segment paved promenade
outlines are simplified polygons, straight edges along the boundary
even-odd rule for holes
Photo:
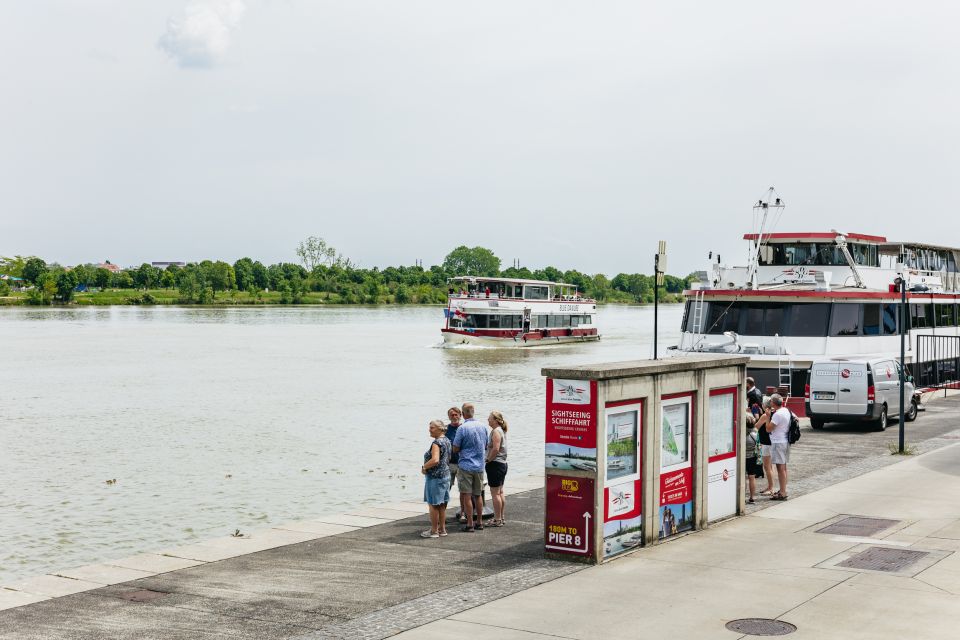
[[[590,568],[398,635],[397,640],[430,640],[482,636],[506,640],[619,639],[659,637],[732,640],[749,636],[725,628],[726,623],[743,618],[777,619],[797,627],[791,638],[857,640],[956,639],[960,617],[960,446],[956,445],[896,464],[654,547],[641,550],[605,565]],[[882,519],[880,530],[872,534],[863,526],[867,521],[845,522],[847,516]]]
[[[452,633],[478,633],[500,638],[595,637],[600,629],[610,638],[634,638],[647,630],[679,637],[741,637],[722,626],[731,619],[745,616],[780,617],[799,626],[795,637],[881,638],[910,626],[912,637],[942,637],[944,615],[959,615],[960,565],[952,552],[960,550],[960,447],[950,447],[960,441],[960,395],[928,404],[928,411],[908,427],[908,441],[929,454],[907,459],[888,455],[887,442],[896,441],[896,424],[886,434],[840,425],[817,433],[807,428],[794,451],[792,497],[787,503],[759,502],[748,515],[652,548],[641,549],[607,565],[594,567],[542,560],[542,477],[509,478],[508,526],[473,534],[454,533],[440,540],[423,540],[416,535],[428,526],[422,503],[398,503],[273,527],[246,538],[223,538],[42,576],[0,589],[0,639],[321,638],[447,637]],[[852,553],[872,544],[927,553],[919,562],[899,573],[861,571],[836,566]],[[842,514],[888,518],[896,522],[870,537],[816,533]]]

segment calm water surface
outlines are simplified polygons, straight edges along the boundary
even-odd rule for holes
[[[418,472],[429,439],[426,424],[451,405],[474,400],[482,418],[492,409],[501,410],[510,424],[510,474],[524,474],[543,465],[543,366],[645,358],[652,353],[652,307],[601,307],[601,342],[537,349],[438,348],[442,311],[438,307],[156,308],[1,309],[0,319],[0,582],[176,545],[382,501],[422,499],[422,479]],[[661,306],[661,348],[678,340],[682,306]]]

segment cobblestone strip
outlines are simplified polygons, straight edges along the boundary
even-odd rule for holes
[[[484,604],[494,599],[502,598],[512,594],[584,569],[586,565],[547,560],[533,560],[517,567],[431,594],[307,634],[298,636],[293,640],[379,640]]]

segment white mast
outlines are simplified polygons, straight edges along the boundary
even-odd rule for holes
[[[764,244],[770,235],[770,230],[775,227],[777,222],[782,214],[785,205],[779,197],[774,198],[776,192],[774,187],[770,187],[764,199],[760,199],[753,207],[755,225],[758,215],[760,219],[760,224],[754,246],[751,252],[748,264],[747,278],[750,288],[754,290],[758,288],[757,271],[759,264],[760,254]],[[774,212],[774,220],[768,224],[771,210],[772,208]]]

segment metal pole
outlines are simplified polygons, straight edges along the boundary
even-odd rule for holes
[[[899,397],[899,453],[903,455],[905,447],[905,379],[906,375],[905,368],[905,346],[907,317],[906,306],[906,285],[905,278],[901,275],[900,282],[901,304],[900,345],[900,374]]]
[[[658,356],[658,317],[659,265],[659,254],[655,254],[655,260],[654,283],[655,296],[654,297],[654,315],[653,360],[657,360]]]

